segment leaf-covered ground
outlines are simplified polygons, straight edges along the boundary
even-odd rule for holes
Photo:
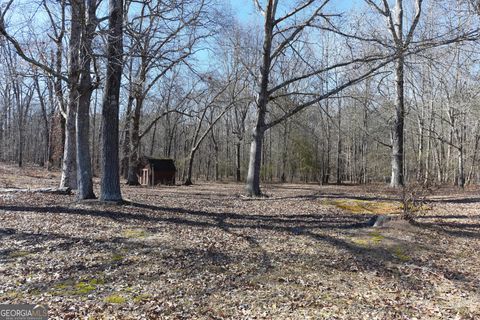
[[[453,189],[440,190],[433,198],[428,210],[412,224],[396,221],[383,228],[370,228],[368,222],[375,213],[394,213],[398,207],[394,193],[376,186],[269,185],[264,190],[270,198],[250,199],[242,196],[243,186],[235,184],[214,184],[200,183],[191,187],[123,188],[123,196],[131,202],[123,206],[102,204],[94,201],[79,203],[71,196],[24,193],[0,193],[0,303],[48,303],[52,319],[397,319],[480,319],[480,190],[461,191]],[[56,185],[59,175],[35,169],[20,171],[4,165],[0,167],[0,187],[41,187]]]

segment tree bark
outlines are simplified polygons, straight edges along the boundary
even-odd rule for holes
[[[155,123],[152,134],[152,138],[151,142],[149,155],[152,157],[154,155],[155,141],[157,129],[157,122],[155,122]]]
[[[261,196],[260,181],[260,177],[262,154],[262,147],[265,130],[266,130],[265,121],[266,110],[269,98],[269,92],[268,88],[271,63],[272,41],[276,6],[276,2],[269,0],[265,12],[264,38],[262,54],[262,64],[260,72],[261,78],[259,92],[257,102],[256,125],[252,133],[252,139],[250,151],[249,164],[247,178],[246,191],[249,196]]]
[[[368,140],[368,98],[366,98],[364,103],[363,118],[363,128],[364,132],[362,138],[362,147],[361,145],[362,150],[361,155],[362,159],[361,182],[363,184],[367,184],[368,182],[368,153],[369,149]],[[369,85],[367,81],[367,90],[369,90]]]
[[[140,118],[143,101],[143,97],[137,97],[135,100],[135,107],[133,115],[131,120],[130,141],[131,142],[129,159],[128,161],[129,165],[128,172],[127,185],[139,185],[137,173],[138,163],[139,158],[140,138],[139,130],[140,126]]]
[[[342,161],[341,157],[342,149],[342,138],[341,125],[342,111],[341,106],[339,103],[338,110],[338,120],[337,124],[338,128],[337,147],[336,164],[336,183],[341,185],[342,181]]]
[[[77,166],[77,180],[78,188],[77,199],[92,199],[96,197],[93,191],[92,172],[90,150],[89,132],[90,126],[90,109],[91,97],[94,89],[92,85],[92,81],[90,72],[92,52],[92,44],[96,26],[95,18],[96,4],[96,0],[88,0],[86,8],[82,2],[80,5],[80,15],[82,18],[86,16],[87,20],[83,30],[83,34],[79,53],[81,57],[81,68],[78,88],[79,92],[78,97],[78,103],[76,117],[76,144]]]
[[[396,11],[396,16],[394,30],[398,39],[396,46],[398,57],[396,61],[395,76],[396,91],[395,108],[395,116],[393,125],[392,140],[392,162],[391,160],[392,171],[390,185],[393,188],[400,188],[404,186],[404,119],[405,115],[404,104],[404,67],[403,18],[403,0],[397,0],[395,11]]]
[[[119,123],[119,99],[122,71],[123,39],[122,41],[123,33],[122,27],[123,21],[123,0],[109,0],[109,25],[107,45],[107,53],[108,59],[103,101],[102,118],[102,146],[101,163],[102,171],[100,200],[105,201],[122,201],[120,186],[118,145]]]
[[[20,168],[23,166],[23,159],[24,139],[24,126],[23,121],[20,121],[18,131],[18,156],[17,163]]]
[[[75,135],[76,137],[75,123],[76,103],[70,103],[69,101],[66,112],[65,125],[65,139],[63,156],[62,165],[62,172],[60,184],[60,188],[69,188],[73,190],[77,188],[76,171],[76,166]],[[76,99],[77,94],[74,92],[69,93],[69,100]]]
[[[393,188],[399,188],[404,186],[404,165],[403,161],[404,147],[404,118],[405,114],[404,105],[404,61],[402,56],[396,63],[396,91],[395,114],[392,136],[392,173],[390,186]]]
[[[76,118],[76,144],[77,166],[77,178],[78,188],[77,199],[91,199],[96,198],[93,189],[91,161],[89,135],[89,111],[92,92],[90,88],[81,89],[81,93],[79,94],[78,107]],[[81,80],[87,82],[80,85],[80,87],[90,85],[88,80]]]
[[[281,169],[282,171],[280,179],[282,183],[285,183],[286,181],[287,160],[288,150],[287,143],[288,145],[288,124],[287,120],[284,124],[283,136],[282,155],[282,167]]]
[[[261,196],[260,182],[260,178],[262,151],[263,140],[264,138],[265,126],[264,119],[265,115],[265,111],[259,109],[257,112],[257,123],[253,131],[252,136],[252,140],[250,150],[249,166],[248,171],[246,189],[248,195],[253,196]]]
[[[238,140],[236,143],[236,181],[239,182],[241,181],[241,140]]]
[[[131,137],[130,139],[131,116],[133,101],[134,101],[133,97],[129,96],[127,104],[126,116],[124,128],[124,137],[122,149],[123,153],[123,157],[121,163],[121,172],[124,178],[124,179],[128,179],[129,166],[130,148],[130,143]]]
[[[76,158],[76,130],[75,125],[76,119],[77,105],[79,96],[78,91],[78,84],[80,73],[80,59],[81,25],[80,21],[83,18],[80,11],[80,2],[77,0],[71,2],[71,24],[70,31],[69,54],[68,86],[69,92],[69,99],[65,116],[65,140],[64,153],[62,165],[62,174],[60,187],[68,187],[72,189],[77,189]]]
[[[193,166],[195,153],[196,150],[192,149],[190,153],[189,158],[187,170],[187,175],[185,180],[184,185],[189,186],[193,184],[192,179]]]

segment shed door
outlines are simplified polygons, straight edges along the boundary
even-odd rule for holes
[[[142,176],[140,180],[140,184],[143,185],[148,185],[149,181],[149,174],[148,169],[143,169],[142,172]]]

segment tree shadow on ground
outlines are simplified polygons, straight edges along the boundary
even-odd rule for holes
[[[397,264],[402,262],[386,248],[361,246],[340,236],[333,236],[327,231],[335,230],[339,232],[370,227],[373,215],[367,214],[326,213],[316,214],[243,214],[227,212],[214,212],[181,208],[164,207],[155,205],[131,202],[126,207],[139,209],[135,213],[122,211],[121,207],[111,207],[105,210],[101,210],[90,208],[74,208],[67,206],[38,207],[34,206],[2,206],[3,210],[18,212],[33,212],[45,214],[53,214],[58,213],[83,216],[97,217],[148,228],[153,231],[161,232],[163,229],[158,225],[169,224],[199,228],[215,228],[247,242],[252,249],[260,253],[258,268],[262,272],[267,272],[272,269],[271,257],[272,253],[267,252],[256,237],[247,233],[251,230],[270,231],[280,232],[290,236],[303,236],[335,247],[349,254],[351,259],[365,270],[375,270],[387,276],[394,276],[411,287],[417,287],[419,283],[403,278],[399,270],[389,267],[390,263]],[[107,240],[88,239],[64,235],[27,233],[17,232],[11,229],[0,229],[0,239],[4,237],[13,237],[38,243],[46,241],[52,237],[61,237],[65,242],[63,250],[67,250],[77,244],[96,246],[103,241],[104,250],[112,250],[116,244],[126,241],[120,237]],[[448,235],[466,237],[479,237],[478,231],[462,231],[466,228],[478,228],[477,224],[472,225],[467,223],[457,224],[421,222],[416,222],[416,226],[438,230],[453,229],[445,231]],[[219,252],[203,252],[199,253],[185,251],[184,254],[193,261],[200,259],[218,261],[230,261],[230,257]],[[468,277],[461,275],[456,276],[456,271],[448,270],[456,281],[463,282],[469,281]],[[419,259],[413,258],[408,263],[422,267],[430,266]],[[134,244],[134,249],[141,250],[145,248],[145,244],[141,245]],[[333,267],[343,270],[347,266],[340,264]],[[104,268],[104,264],[97,267]]]

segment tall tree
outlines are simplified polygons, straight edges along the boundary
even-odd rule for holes
[[[80,199],[88,199],[95,198],[93,188],[90,149],[89,132],[90,115],[89,117],[91,99],[94,88],[91,77],[91,66],[93,53],[92,44],[94,38],[97,25],[96,12],[96,0],[82,0],[77,3],[72,0],[72,12],[74,11],[73,7],[78,5],[79,14],[82,20],[80,25],[81,33],[80,47],[76,48],[78,53],[79,60],[80,65],[77,79],[78,85],[76,89],[78,93],[77,99],[76,126],[76,144],[77,174],[78,190],[77,197]]]
[[[102,171],[101,184],[101,192],[100,199],[103,201],[122,201],[120,186],[119,163],[119,106],[120,90],[123,62],[123,0],[109,0],[109,22],[107,44],[107,67],[102,107],[102,131],[101,164]]]
[[[249,195],[256,196],[261,195],[260,182],[260,176],[263,139],[266,131],[308,107],[328,98],[370,76],[393,60],[390,55],[382,55],[375,52],[358,57],[350,57],[327,66],[314,66],[299,51],[299,47],[295,45],[306,29],[313,27],[321,27],[320,19],[331,24],[330,15],[322,13],[330,0],[319,1],[315,0],[307,0],[280,17],[276,16],[280,0],[268,0],[263,7],[259,0],[254,0],[254,3],[263,16],[263,38],[262,59],[259,78],[257,82],[258,89],[257,93],[255,123],[252,135],[246,190]],[[344,79],[335,86],[315,95],[304,91],[306,86],[298,86],[303,82],[313,78],[317,78],[326,71],[337,70],[359,64],[370,64],[366,71],[358,75],[345,75]],[[276,83],[272,71],[276,61],[286,55],[300,56],[300,59],[307,68],[296,68],[304,72],[300,74],[294,73]],[[274,100],[286,96],[292,96],[303,97],[296,100],[295,104],[281,115],[268,121],[267,116],[270,107]],[[301,21],[301,16],[308,16]]]
[[[129,146],[124,145],[123,150],[129,154],[124,155],[124,166],[128,163],[127,183],[131,185],[138,185],[137,171],[140,145],[141,140],[140,131],[141,116],[146,98],[149,93],[162,78],[171,70],[190,56],[197,42],[208,35],[198,31],[199,27],[203,27],[205,22],[207,1],[203,0],[184,0],[180,2],[174,1],[151,1],[142,3],[139,12],[134,14],[126,26],[126,34],[128,38],[130,66],[131,73],[127,75],[130,79],[128,110],[124,144],[129,143]],[[136,5],[127,6],[136,9]]]
[[[418,25],[421,16],[423,0],[415,0],[415,13],[405,35],[404,26],[404,0],[396,0],[395,6],[392,10],[388,1],[382,0],[382,4],[378,4],[373,0],[366,0],[368,4],[374,8],[379,13],[384,16],[387,22],[387,26],[393,41],[396,56],[395,67],[395,87],[396,91],[395,102],[395,116],[393,121],[392,134],[392,151],[391,176],[390,187],[397,188],[404,186],[404,136],[405,114],[405,91],[404,86],[405,82],[404,78],[405,56],[405,52],[408,50],[413,38],[415,30]]]

